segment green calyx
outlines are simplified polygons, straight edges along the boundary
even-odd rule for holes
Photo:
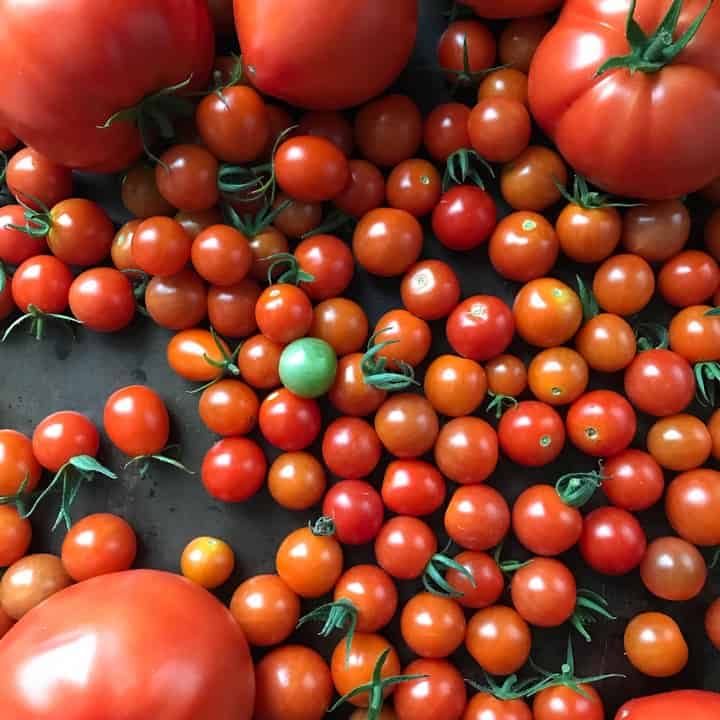
[[[426,591],[434,595],[442,597],[458,598],[463,596],[464,593],[453,588],[444,576],[443,571],[453,570],[459,573],[467,579],[473,588],[477,586],[474,578],[469,570],[457,561],[449,557],[444,552],[433,555],[425,569],[422,578],[423,585]]]
[[[706,317],[716,317],[720,316],[720,307],[714,307],[716,308],[712,308],[704,313],[705,318]]]
[[[206,353],[203,357],[206,362],[219,370],[217,377],[201,386],[192,390],[186,391],[190,394],[195,394],[201,392],[215,384],[225,377],[237,377],[241,374],[237,363],[237,358],[243,343],[239,344],[230,354],[211,325],[210,332],[217,347],[221,355],[222,359],[219,361],[209,357]]]
[[[545,679],[538,677],[532,677],[519,681],[517,675],[509,675],[500,686],[489,674],[484,673],[485,683],[479,683],[471,679],[465,679],[465,682],[476,691],[490,695],[499,700],[506,701],[523,699],[531,696],[537,687],[545,683]]]
[[[658,323],[649,323],[639,323],[635,326],[634,330],[636,338],[637,346],[639,352],[656,349],[667,349],[669,346],[669,332],[666,327]]]
[[[395,372],[387,370],[388,358],[378,354],[387,346],[398,343],[398,340],[391,340],[375,344],[376,338],[391,329],[385,328],[373,334],[369,339],[367,349],[360,363],[361,369],[365,383],[382,390],[393,391],[403,390],[413,385],[419,385],[414,376],[414,368],[403,361],[394,361],[399,370]]]
[[[600,311],[599,305],[591,289],[584,282],[580,275],[576,275],[576,281],[578,289],[578,295],[582,306],[584,322],[587,322],[597,316]]]
[[[301,269],[300,265],[296,257],[290,253],[278,253],[267,258],[269,264],[267,277],[269,286],[273,283],[299,285],[301,282],[310,283],[314,282],[315,277]],[[275,280],[275,271],[279,268],[287,265],[287,269]]]
[[[600,470],[582,473],[571,473],[561,476],[558,480],[555,487],[556,491],[560,498],[566,505],[577,508],[583,507],[594,495],[597,489],[600,488],[605,478]]]
[[[683,34],[675,40],[674,36],[682,8],[682,0],[674,0],[657,29],[650,35],[646,35],[634,17],[637,0],[632,0],[627,17],[626,34],[631,50],[629,54],[610,58],[597,69],[595,78],[611,70],[626,69],[633,73],[639,71],[654,74],[673,61],[687,46],[695,36],[712,5],[714,0],[709,0],[705,7]]]
[[[452,91],[454,92],[461,87],[466,87],[475,85],[487,75],[494,71],[508,67],[508,65],[504,65],[496,66],[479,70],[472,70],[470,65],[468,39],[466,33],[463,38],[463,67],[459,70],[443,68],[443,72],[454,76],[452,87]]]
[[[513,396],[501,394],[497,394],[488,390],[488,394],[491,399],[486,408],[487,413],[494,413],[496,418],[500,419],[507,409],[518,407],[518,400]]]
[[[471,183],[484,190],[485,184],[479,169],[485,170],[493,179],[495,176],[494,171],[487,161],[482,158],[474,149],[461,148],[453,153],[447,158],[442,187],[444,193],[453,185],[461,185]]]
[[[716,407],[717,392],[717,388],[720,384],[720,363],[716,361],[698,362],[694,367],[694,371],[697,388],[697,399],[701,405],[712,408]]]
[[[43,339],[46,324],[48,320],[56,321],[60,322],[63,326],[69,329],[74,325],[83,325],[81,321],[71,316],[57,313],[46,313],[40,310],[35,305],[31,304],[27,306],[27,312],[10,324],[0,339],[0,343],[4,343],[16,328],[29,321],[30,325],[29,332],[38,340]]]
[[[568,191],[566,187],[554,177],[553,179],[555,184],[562,196],[570,203],[587,210],[614,207],[633,207],[641,205],[641,203],[631,203],[611,201],[610,196],[590,189],[586,179],[582,176],[576,173],[574,177],[572,192]]]
[[[247,238],[252,239],[267,229],[282,212],[292,205],[292,201],[288,199],[284,201],[274,208],[270,204],[266,202],[262,209],[255,215],[247,214],[241,216],[235,208],[227,204],[224,206],[224,215],[227,223],[244,234]]]
[[[302,235],[302,239],[306,239],[317,235],[328,234],[338,234],[342,236],[349,236],[357,223],[357,219],[336,208],[327,215],[322,224]]]
[[[7,271],[4,262],[0,259],[0,294],[5,290],[7,283],[9,279]]]
[[[168,453],[180,450],[179,445],[168,445],[157,453],[137,456],[132,458],[124,465],[124,470],[136,465],[138,466],[138,473],[141,479],[145,479],[148,475],[151,466],[153,462],[157,462],[171,466],[186,473],[191,475],[195,473],[178,460],[172,457]]]
[[[314,521],[309,521],[308,526],[313,535],[320,537],[329,537],[335,535],[335,524],[331,517],[326,516],[322,516]]]
[[[592,639],[586,626],[596,622],[601,618],[609,620],[616,620],[617,618],[609,612],[607,600],[600,595],[587,589],[581,589],[577,591],[577,599],[575,611],[571,617],[570,621],[572,625],[583,638],[589,643]]]
[[[358,610],[349,599],[343,598],[339,600],[319,606],[299,619],[296,627],[298,628],[309,622],[323,622],[323,626],[317,634],[321,637],[329,637],[335,630],[346,631],[346,662],[350,655],[352,643],[358,620]]]

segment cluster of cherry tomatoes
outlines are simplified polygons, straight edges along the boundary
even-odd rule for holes
[[[638,568],[648,592],[664,600],[689,601],[705,587],[708,563],[698,549],[720,545],[720,473],[708,464],[720,458],[720,413],[688,414],[694,399],[713,410],[720,368],[720,209],[711,214],[704,228],[705,250],[689,249],[690,215],[679,199],[631,205],[623,210],[578,178],[568,187],[568,171],[558,152],[532,142],[526,71],[549,21],[535,18],[509,22],[499,40],[478,20],[454,20],[440,42],[439,65],[454,86],[478,84],[476,104],[445,103],[424,118],[411,97],[391,94],[364,105],[351,121],[337,112],[306,112],[297,121],[235,76],[232,59],[218,59],[219,86],[200,101],[183,140],[125,174],[121,199],[134,218],[117,231],[101,205],[73,195],[73,175],[30,148],[19,149],[7,162],[5,182],[17,202],[0,208],[1,318],[22,311],[9,330],[26,321],[40,338],[47,322],[74,322],[98,332],[120,332],[140,312],[174,333],[166,346],[169,367],[197,387],[201,422],[222,438],[206,452],[199,475],[209,494],[225,502],[244,502],[266,485],[277,504],[294,511],[322,508],[320,520],[289,533],[276,552],[276,574],[251,577],[236,590],[229,607],[253,646],[274,648],[257,665],[257,715],[265,720],[320,720],[337,694],[363,709],[352,718],[475,720],[510,718],[604,718],[600,696],[566,669],[528,684],[492,681],[468,702],[465,681],[448,657],[464,644],[481,669],[492,676],[512,676],[528,662],[532,646],[531,628],[570,624],[587,637],[588,612],[613,619],[604,599],[578,585],[559,555],[577,546],[585,562],[600,575],[621,576]],[[0,566],[10,566],[0,584],[1,630],[68,583],[131,567],[137,550],[134,532],[124,520],[109,513],[85,517],[69,529],[60,556],[28,555],[31,511],[55,488],[61,494],[58,522],[70,523],[70,505],[86,480],[113,473],[98,462],[99,432],[86,416],[64,410],[39,422],[32,439],[12,430],[0,430]],[[168,448],[169,420],[164,401],[149,387],[131,386],[113,393],[104,407],[104,431],[142,475],[154,461],[185,469]],[[664,613],[645,613],[632,619],[624,635],[628,660],[647,676],[668,677],[684,668],[689,652],[678,625]],[[490,264],[501,277],[519,284],[512,308],[494,295],[466,296],[450,263],[423,258],[425,217],[443,246],[462,253],[487,243]],[[512,505],[489,483],[501,455],[520,465],[540,468],[559,458],[568,441],[598,465],[524,490]],[[219,588],[234,571],[234,552],[222,539],[193,539],[181,556],[182,573],[207,588]],[[372,327],[363,307],[346,296],[357,265],[370,275],[398,279],[403,307],[389,309]],[[398,610],[397,581],[424,583],[399,614],[402,639],[418,658],[402,670],[396,649],[380,634]],[[329,664],[312,648],[286,644],[297,624],[320,620],[323,634],[343,631]],[[648,540],[635,514],[662,501],[676,535]],[[550,275],[560,256],[592,267],[592,283],[572,286]],[[668,328],[636,321],[657,293],[675,311]],[[374,543],[376,565],[344,566],[343,547]],[[531,558],[522,562],[504,560],[499,549],[511,530]],[[441,550],[439,537],[423,518],[442,511],[445,534],[461,551]],[[592,374],[602,388],[604,373],[623,373],[624,392],[588,388]],[[488,163],[498,164],[499,192],[512,211],[500,220],[489,185],[496,171]],[[707,635],[720,649],[720,602],[707,613]],[[642,449],[637,446],[637,410],[654,418]],[[579,510],[600,487],[610,503],[583,516]],[[441,324],[453,353],[428,357]],[[508,350],[515,337],[536,350],[528,364]],[[247,435],[255,431],[281,452],[269,466],[261,445]],[[338,417],[324,426],[319,398],[325,396]],[[301,600],[333,597],[301,618]],[[372,483],[384,454],[391,456],[379,487]],[[0,149],[12,150],[15,139],[0,131]],[[717,183],[704,193],[713,204],[720,200]],[[53,476],[38,493],[43,468]],[[394,710],[379,708],[392,691]],[[321,460],[307,450],[319,440]],[[559,214],[542,215],[563,200]],[[533,715],[522,697],[533,694]],[[510,576],[509,602],[501,602]]]

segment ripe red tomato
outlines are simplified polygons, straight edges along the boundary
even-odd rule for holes
[[[40,479],[42,470],[41,466],[34,455],[31,440],[22,433],[9,429],[1,429],[0,434],[0,496],[13,496],[19,489],[22,483],[26,481],[25,491],[31,492],[36,488]]]
[[[296,396],[285,388],[281,388],[268,395],[261,404],[258,419],[260,431],[267,441],[285,451],[295,451],[304,449],[314,442],[321,430],[322,422],[319,406],[315,400]]]
[[[471,109],[460,103],[446,103],[437,106],[426,116],[424,127],[424,144],[430,156],[437,162],[444,163],[450,155],[459,150],[470,146],[467,124]]]
[[[648,262],[665,262],[682,250],[688,241],[690,233],[691,223],[690,215],[684,203],[679,200],[662,200],[652,202],[628,209],[623,216],[623,244],[627,251],[640,256]]]
[[[377,564],[393,577],[404,580],[409,580],[421,577],[432,557],[437,552],[437,537],[426,523],[414,517],[396,516],[385,522],[376,538],[374,547]]]
[[[429,463],[417,460],[395,460],[388,465],[385,471],[381,492],[383,501],[386,507],[393,512],[401,515],[420,516],[430,515],[441,507],[445,499],[446,489],[445,480],[437,469]]]
[[[69,290],[69,305],[73,315],[87,327],[95,332],[116,332],[128,326],[135,315],[136,305],[132,286],[126,275],[114,268],[100,267],[85,271],[75,278]]]
[[[160,193],[157,187],[154,167],[143,162],[139,162],[128,170],[122,178],[121,193],[121,199],[124,206],[134,217],[144,219],[152,216],[163,215],[174,215],[176,210]]]
[[[32,527],[28,518],[21,518],[16,508],[9,505],[0,505],[0,567],[9,567],[26,555],[32,539]],[[5,634],[0,631],[0,637]]]
[[[530,116],[524,104],[516,100],[504,97],[489,97],[479,101],[472,111],[468,120],[468,130],[472,146],[480,156],[489,161],[504,163],[513,160],[529,146],[532,128]]]
[[[483,608],[494,604],[504,591],[505,580],[495,560],[488,554],[482,552],[464,551],[454,557],[455,562],[462,566],[472,577],[473,582],[464,574],[455,569],[450,569],[446,574],[445,579],[455,591],[463,593],[457,600],[462,606],[475,609]]]
[[[468,623],[465,641],[466,649],[483,670],[494,675],[511,675],[524,665],[530,654],[532,641],[530,628],[523,618],[514,609],[499,605],[495,605],[480,610],[474,614]]]
[[[631,511],[639,511],[646,510],[660,500],[664,491],[664,478],[662,470],[659,465],[649,453],[634,449],[627,449],[605,460],[603,466],[603,491],[613,505]]]
[[[294,254],[302,270],[313,276],[314,281],[302,283],[302,288],[312,300],[319,301],[338,296],[344,292],[352,279],[354,270],[353,256],[346,243],[334,236],[321,234],[313,236],[300,242],[295,249]]]
[[[142,220],[138,219],[127,221],[116,233],[111,248],[111,259],[114,266],[120,270],[127,270],[136,268],[132,255],[132,239],[137,228],[141,224]]]
[[[211,286],[207,292],[207,312],[210,323],[218,333],[231,338],[245,338],[257,330],[257,323],[255,311],[257,303],[263,291],[259,284],[251,278],[247,277],[239,283],[229,286]]]
[[[500,186],[502,196],[513,209],[541,212],[561,199],[561,194],[557,183],[564,187],[567,182],[567,170],[560,155],[555,151],[543,146],[531,145],[513,160],[504,166],[501,173]]]
[[[537,3],[533,0],[521,2],[521,10],[525,11],[522,16],[515,14],[511,20],[505,25],[500,35],[498,47],[500,62],[525,73],[529,71],[532,59],[539,44],[552,25],[552,20],[547,16],[534,13],[528,18],[526,9],[535,7]],[[527,76],[525,82],[525,101],[527,105]],[[551,4],[543,2],[543,6]],[[546,10],[540,10],[537,12],[546,12]]]
[[[617,209],[613,207],[584,207],[574,202],[569,202],[561,212],[556,221],[556,229],[561,248],[568,257],[576,262],[589,263],[601,262],[613,253],[620,241],[623,228],[623,221]]]
[[[333,406],[341,413],[353,416],[367,416],[376,411],[382,404],[387,396],[387,392],[366,383],[361,366],[363,353],[353,353],[339,359],[334,383],[328,393],[328,397]]]
[[[695,250],[686,250],[667,261],[662,267],[658,276],[658,289],[663,298],[670,304],[677,307],[686,307],[706,302],[713,295],[720,285],[720,269],[714,258],[709,254]]]
[[[223,353],[230,355],[230,350],[225,342],[207,330],[199,328],[195,328],[181,331],[174,335],[168,344],[166,353],[169,366],[180,376],[187,380],[198,382],[208,382],[219,378],[222,373],[221,369],[209,362],[206,357],[218,364],[224,361]]]
[[[514,355],[504,354],[496,357],[486,363],[485,368],[489,390],[497,395],[506,395],[512,397],[519,396],[525,389],[527,385],[527,370],[522,360]]]
[[[463,720],[533,720],[532,714],[527,704],[522,699],[499,699],[490,693],[478,692],[468,703]]]
[[[669,601],[687,601],[699,595],[705,584],[708,573],[705,560],[697,548],[683,539],[674,537],[662,537],[656,539],[649,545],[640,565],[641,578],[647,589],[655,596]]]
[[[282,350],[282,345],[273,342],[260,333],[251,337],[244,341],[237,359],[238,367],[244,380],[252,387],[258,389],[273,389],[280,385],[279,370],[279,360]]]
[[[22,312],[27,312],[31,304],[44,313],[61,313],[67,308],[69,299],[69,290],[73,280],[73,276],[68,266],[53,256],[47,255],[38,255],[23,262],[16,270],[12,278],[11,289],[13,301]]]
[[[321,500],[325,491],[326,483],[325,471],[320,462],[307,452],[294,452],[284,453],[275,459],[268,474],[268,490],[275,501],[283,507],[293,510],[304,510],[310,508]]]
[[[716,649],[720,649],[720,598],[718,598],[709,606],[705,618],[705,627],[708,638]]]
[[[439,421],[436,413],[428,401],[422,396],[410,393],[402,393],[390,397],[382,403],[375,416],[375,429],[385,449],[397,458],[413,458],[422,455],[433,447],[439,431]]]
[[[152,275],[172,275],[181,271],[189,260],[191,255],[192,240],[179,223],[171,218],[159,216],[144,220],[135,230],[132,240],[132,257],[136,267]]]
[[[342,356],[357,352],[365,346],[369,330],[367,317],[362,307],[354,301],[341,297],[334,297],[323,301],[316,305],[313,311],[313,322],[307,335],[325,340],[335,351],[337,355]]]
[[[210,495],[225,502],[241,502],[253,496],[261,488],[266,476],[267,462],[260,446],[252,440],[241,437],[222,438],[208,450],[203,459],[201,471],[201,481]]]
[[[98,430],[92,421],[82,414],[72,411],[60,411],[51,414],[42,420],[35,428],[32,439],[32,453],[41,466],[55,473],[72,458],[81,455],[97,456],[100,439]]]
[[[25,226],[26,221],[24,208],[20,205],[6,205],[0,208],[0,261],[12,265],[18,265],[30,258],[40,254],[47,250],[46,242],[44,237],[37,237],[28,233],[8,227],[10,225]]]
[[[431,328],[424,320],[413,315],[405,310],[400,309],[387,311],[377,322],[373,332],[376,336],[376,343],[391,343],[378,352],[378,355],[388,359],[392,365],[402,362],[414,367],[422,363],[430,349],[432,338]]]
[[[448,248],[458,251],[468,251],[486,242],[496,224],[497,213],[495,204],[491,196],[484,190],[478,187],[467,185],[460,185],[449,190],[443,194],[432,215],[432,229],[439,241]]]
[[[323,503],[323,515],[332,519],[335,524],[335,536],[340,543],[348,545],[361,545],[371,542],[377,535],[383,522],[384,508],[381,496],[374,487],[367,482],[359,480],[342,480],[331,487],[325,496]]]
[[[561,417],[552,407],[544,403],[535,401],[523,401],[503,414],[498,429],[498,435],[502,451],[516,463],[530,467],[538,467],[546,465],[556,459],[562,451],[565,443],[565,428]]]
[[[612,391],[600,390],[587,393],[578,399],[570,408],[566,417],[568,435],[575,446],[586,454],[597,457],[611,456],[627,448],[633,440],[637,427],[637,419],[632,407],[623,396]]]
[[[630,254],[619,254],[608,258],[596,271],[593,280],[592,290],[599,304],[606,312],[624,316],[632,315],[639,312],[648,304],[652,297],[655,289],[655,278],[651,266],[639,256]]]
[[[489,98],[505,98],[517,101],[527,106],[528,102],[527,91],[527,74],[515,66],[500,68],[487,74],[478,87],[477,101]]]
[[[720,545],[720,472],[710,469],[697,469],[677,475],[669,485],[665,500],[665,511],[670,523],[678,534],[686,540],[696,545],[709,546]]]
[[[481,365],[472,360],[451,355],[440,355],[431,363],[426,372],[424,382],[424,390],[426,396],[438,413],[452,417],[457,417],[471,414],[478,408],[485,398],[487,387],[486,375]]]
[[[476,295],[462,301],[454,310],[446,322],[446,333],[448,342],[458,354],[476,361],[487,360],[502,353],[511,343],[515,330],[515,323],[509,307],[501,299],[487,295]]]
[[[398,591],[391,577],[382,569],[374,565],[357,565],[347,570],[339,579],[334,589],[334,601],[345,600],[350,600],[357,610],[357,631],[364,633],[377,632],[388,624],[394,616],[397,608],[398,600]]]
[[[208,295],[204,281],[191,269],[187,267],[172,276],[154,276],[147,285],[145,292],[145,308],[154,322],[163,327],[173,330],[181,330],[196,327],[206,317],[208,306]],[[253,321],[254,319],[254,301],[253,303]]]
[[[321,137],[330,141],[340,149],[346,157],[351,157],[354,147],[353,129],[351,124],[342,112],[331,110],[306,111],[300,118],[297,133],[300,135]]]
[[[575,401],[586,389],[589,379],[588,365],[582,356],[577,352],[567,347],[558,347],[545,350],[537,354],[532,360],[528,369],[528,378],[530,390],[537,399],[552,405],[564,405]]]
[[[351,159],[348,164],[350,176],[347,184],[341,193],[334,198],[333,202],[338,209],[355,218],[360,218],[370,211],[383,206],[385,199],[385,179],[378,167],[365,160],[359,159]]]
[[[478,16],[488,18],[515,18],[539,15],[553,10],[560,4],[559,0],[463,0]]]
[[[576,594],[576,582],[570,570],[558,560],[545,558],[535,558],[526,565],[517,570],[511,581],[512,602],[518,613],[530,624],[541,627],[554,627],[560,625],[569,619],[575,609],[577,599]]]
[[[670,348],[690,362],[699,362],[720,360],[720,317],[706,315],[712,308],[708,305],[693,305],[683,309],[674,316],[670,324],[669,331]]]
[[[625,368],[630,364],[636,355],[637,345],[636,338],[632,328],[627,321],[617,315],[606,313],[602,313],[590,319],[583,325],[577,334],[575,340],[576,348],[592,369],[602,372],[616,372]]]
[[[646,438],[647,449],[659,464],[667,469],[675,471],[685,471],[694,469],[704,464],[710,456],[712,448],[712,438],[708,428],[703,421],[693,415],[685,414],[680,414],[659,419],[651,427]]]
[[[492,66],[496,52],[496,42],[494,36],[488,27],[474,19],[464,20],[452,21],[441,37],[438,44],[438,62],[441,68],[445,70],[449,81],[457,85],[465,85],[472,84],[477,74]]]
[[[648,697],[637,698],[626,703],[619,709],[620,717],[629,720],[671,720],[680,716],[692,717],[696,720],[713,720],[720,709],[720,697],[718,693],[712,692],[689,690],[682,690],[673,692],[656,694]]]
[[[456,483],[467,485],[484,482],[494,471],[498,461],[498,436],[494,428],[485,421],[477,417],[467,416],[453,419],[443,426],[435,444],[435,460],[441,472]]]
[[[388,204],[392,207],[404,210],[419,218],[433,210],[441,196],[441,178],[439,172],[432,163],[421,159],[411,159],[402,162],[394,168],[388,178],[387,185],[387,194]]]
[[[427,659],[418,659],[410,663],[403,671],[405,675],[421,675],[423,679],[400,683],[394,692],[393,703],[398,720],[434,720],[438,717],[448,720],[460,720],[467,702],[467,693],[463,677],[453,664],[447,661]]]
[[[233,285],[242,281],[248,275],[253,263],[253,254],[247,238],[237,230],[225,225],[212,225],[199,233],[192,242],[191,251],[191,258],[192,264],[197,273],[209,283],[222,286]]]
[[[13,196],[33,209],[40,210],[38,202],[49,208],[70,197],[73,191],[72,173],[70,168],[60,165],[31,147],[25,147],[16,152],[7,163],[6,176],[6,183]]]
[[[253,430],[257,421],[259,402],[257,395],[249,386],[239,380],[229,379],[224,379],[206,388],[201,395],[198,406],[200,418],[210,431],[223,436],[245,435]]]
[[[354,479],[367,477],[372,473],[380,459],[382,448],[377,434],[371,425],[361,418],[345,417],[334,421],[326,428],[322,445],[322,451],[324,463],[332,473],[341,478]]]
[[[448,316],[459,302],[461,291],[459,280],[453,269],[446,262],[431,259],[418,262],[409,269],[402,279],[400,291],[403,304],[409,312],[425,320],[434,320]]]
[[[638,566],[643,558],[647,545],[645,533],[637,519],[629,512],[620,508],[604,507],[593,511],[585,517],[580,542],[580,551],[585,562],[597,572],[608,575],[624,575]]]
[[[404,641],[415,654],[425,658],[444,658],[454,652],[463,642],[466,624],[462,609],[453,598],[434,595],[428,592],[422,592],[413,596],[403,608],[400,619],[401,633]]]
[[[182,211],[199,211],[208,210],[217,205],[219,199],[218,178],[219,165],[217,159],[205,148],[199,145],[181,144],[173,146],[164,152],[155,168],[156,181],[159,192],[170,204]]]
[[[296,286],[288,284],[277,284],[266,288],[257,300],[255,311],[256,320],[261,333],[271,340],[280,344],[286,344],[307,334],[312,322],[312,306],[306,294]]]
[[[478,551],[488,550],[500,544],[510,530],[510,511],[506,501],[498,491],[484,484],[457,488],[450,499],[444,515],[444,525],[449,537],[461,547],[469,550]]]
[[[533,700],[533,720],[565,720],[569,718],[576,720],[604,720],[605,714],[603,703],[599,694],[591,685],[581,684],[575,688],[562,685],[548,688],[537,694]]]

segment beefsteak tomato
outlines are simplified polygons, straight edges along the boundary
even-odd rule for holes
[[[652,199],[679,197],[704,186],[720,173],[720,19],[720,5],[700,0],[568,0],[556,26],[545,37],[534,56],[529,77],[529,98],[533,115],[577,172],[610,193]]]
[[[253,716],[255,688],[254,671],[245,636],[229,612],[211,594],[192,582],[173,574],[148,570],[133,570],[89,579],[56,594],[26,614],[0,641],[0,716],[5,720],[88,720],[101,717],[107,720],[248,720]]]
[[[105,128],[100,127],[116,113],[133,108],[158,91],[188,81],[186,91],[206,88],[214,57],[214,37],[206,0],[125,0],[121,3],[99,3],[92,0],[32,0],[0,0],[0,75],[4,79],[0,103],[0,124],[55,162],[68,167],[109,172],[127,167],[141,152],[140,117],[132,110]],[[153,111],[162,110],[163,100],[155,100]]]
[[[634,699],[623,705],[618,712],[615,720],[675,720],[682,717],[694,720],[716,720],[720,715],[720,693],[696,690],[684,690],[665,693]]]
[[[502,19],[535,16],[554,10],[562,4],[563,0],[461,0],[462,4],[469,6],[476,15],[485,18]]]
[[[394,81],[407,63],[414,45],[418,18],[418,0],[334,0],[329,7],[327,0],[234,0],[236,27],[243,53],[245,68],[254,86],[263,92],[298,106],[313,109],[340,109],[359,104],[382,92]]]

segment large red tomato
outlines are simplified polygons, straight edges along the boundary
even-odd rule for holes
[[[563,0],[461,0],[462,4],[469,6],[478,16],[486,18],[513,18],[533,16],[539,15],[553,10],[562,4]]]
[[[244,635],[226,608],[200,586],[177,575],[149,570],[134,570],[90,579],[61,591],[26,614],[0,642],[0,717],[9,720],[148,720],[249,720],[253,714],[255,688],[253,667]]]
[[[720,715],[720,694],[716,693],[696,690],[683,690],[634,699],[622,706],[616,716],[616,720],[675,720],[682,717],[694,720],[716,720]]]
[[[263,92],[304,108],[319,109],[339,109],[359,104],[382,92],[395,80],[406,64],[414,45],[417,26],[418,0],[334,0],[329,6],[327,0],[234,0],[236,26],[246,70],[254,86]]]
[[[125,118],[104,129],[98,127],[119,111],[134,107],[146,97],[190,78],[188,91],[206,88],[214,57],[213,33],[206,0],[124,0],[118,3],[101,3],[94,0],[38,0],[31,2],[0,0],[0,75],[3,79],[3,90],[0,99],[0,122],[27,144],[63,166],[108,171],[126,168],[141,151],[142,145],[136,122]]]
[[[529,80],[530,105],[535,119],[552,138],[567,161],[589,181],[612,193],[645,198],[674,198],[700,188],[720,174],[720,55],[720,6],[715,2],[685,50],[678,41],[707,7],[706,0],[683,0],[676,28],[661,26],[672,0],[638,0],[634,16],[636,22],[629,29],[633,38],[632,49],[626,37],[626,23],[632,0],[568,0],[558,22],[541,43],[533,59]],[[661,41],[669,31],[677,44],[669,45]],[[612,57],[614,63],[598,76],[597,72]],[[627,56],[622,66],[615,58]]]

